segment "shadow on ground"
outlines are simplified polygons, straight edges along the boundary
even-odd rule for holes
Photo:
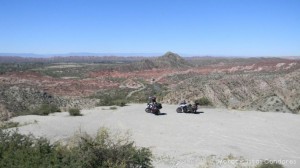
[[[158,113],[160,114],[156,114],[159,115],[167,115],[167,113]]]
[[[187,113],[184,114],[196,114],[205,113],[201,111],[200,112],[196,112],[192,113],[191,112]]]

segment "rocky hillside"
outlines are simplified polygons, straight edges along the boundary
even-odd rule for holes
[[[0,121],[5,120],[12,116],[19,115],[30,114],[37,109],[43,104],[52,104],[57,106],[63,110],[70,107],[85,108],[92,107],[95,105],[95,101],[91,100],[92,99],[75,98],[56,96],[50,94],[44,91],[34,88],[22,85],[16,85],[12,86],[6,85],[1,85],[0,90]]]
[[[275,73],[254,73],[232,74],[215,74],[195,76],[185,79],[170,91],[167,95],[163,97],[163,102],[168,103],[178,103],[179,100],[184,99],[191,101],[203,97],[207,97],[215,106],[239,109],[247,109],[263,111],[274,111],[283,112],[300,113],[300,69],[285,74]]]

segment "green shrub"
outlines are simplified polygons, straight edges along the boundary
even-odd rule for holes
[[[0,122],[0,129],[5,129],[17,127],[19,126],[19,123],[17,122],[7,121],[9,122]]]
[[[47,139],[41,138],[35,138],[31,135],[23,135],[19,134],[15,131],[12,132],[0,130],[0,167],[22,167],[26,168],[33,167],[31,168],[46,167],[54,167],[58,164],[59,160],[58,154],[55,150],[55,145],[51,145]]]
[[[81,116],[82,115],[80,109],[74,108],[72,108],[68,110],[69,114],[72,116]]]
[[[255,167],[258,168],[284,168],[283,165],[282,165],[278,163],[267,161],[263,161],[262,163]]]
[[[122,106],[126,106],[126,101],[122,99],[115,99],[109,96],[106,96],[102,98],[102,100],[101,98],[97,104],[97,106],[110,106],[114,105],[124,107]]]
[[[295,114],[299,114],[300,112],[300,104],[295,110],[290,110]]]
[[[121,107],[126,106],[126,102],[124,101],[122,101],[118,103],[118,107],[119,106]]]
[[[16,167],[29,168],[52,167],[58,167],[71,168],[75,167],[94,168],[124,168],[130,167],[134,168],[139,167],[144,168],[148,168],[152,167],[151,161],[152,155],[151,151],[147,148],[137,148],[134,144],[134,142],[129,140],[128,137],[113,136],[107,129],[101,129],[95,138],[88,135],[82,135],[78,136],[64,145],[56,143],[52,145],[49,141],[43,138],[36,138],[31,135],[24,135],[20,134],[15,131],[6,131],[0,130],[0,167]]]
[[[114,106],[113,106],[109,108],[111,109],[109,110],[116,110],[118,108]]]
[[[95,99],[95,98],[100,100],[99,101],[96,105],[99,106],[114,106],[112,105],[121,106],[125,106],[127,102],[127,98],[126,97],[131,90],[132,89],[125,88],[127,89],[122,89],[118,88],[120,89],[108,89],[100,91],[89,97]]]
[[[134,142],[129,140],[127,135],[122,137],[118,134],[113,135],[105,128],[101,128],[98,132],[95,138],[88,135],[79,136],[76,141],[77,144],[81,144],[73,148],[72,151],[74,159],[71,160],[75,161],[71,164],[76,165],[82,165],[82,167],[90,168],[99,167],[114,167],[118,168],[127,167],[141,167],[145,168],[152,167],[151,162],[152,152],[147,148],[137,148],[134,144]]]
[[[61,112],[61,111],[56,105],[50,104],[43,104],[36,110],[35,110],[34,114],[41,115],[47,115],[51,113],[57,112]]]
[[[198,104],[203,106],[212,105],[211,101],[207,98],[206,97],[202,97],[202,98],[196,100],[195,103],[199,103]]]

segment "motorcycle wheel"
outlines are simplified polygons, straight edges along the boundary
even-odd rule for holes
[[[181,107],[178,107],[176,110],[177,113],[182,113],[182,111]]]
[[[148,113],[150,113],[152,111],[148,108],[147,108],[144,110]]]
[[[193,113],[197,113],[197,107],[192,107],[192,111]]]
[[[187,107],[183,107],[183,112],[185,113],[189,112],[188,111]]]

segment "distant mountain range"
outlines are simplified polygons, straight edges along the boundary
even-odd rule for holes
[[[64,53],[46,54],[26,53],[0,53],[0,56],[17,56],[24,57],[43,58],[47,57],[66,56],[64,57],[69,56],[143,56],[147,57],[156,56],[160,56],[166,53],[161,52],[145,53],[119,53],[115,52],[109,53],[101,53],[83,52],[72,52],[68,53]],[[261,57],[282,57],[287,58],[298,59],[300,58],[300,54],[299,56],[260,56],[252,56],[242,55],[238,56],[222,55],[203,55],[195,54],[177,53],[180,55],[186,57],[228,57],[237,58]]]
[[[26,63],[35,62],[54,63],[58,63],[63,62],[70,63],[68,62],[80,63],[84,63],[103,62],[117,61],[124,62],[122,61],[127,62],[138,61],[143,59],[146,57],[138,56],[91,56],[62,56],[42,57],[31,57],[13,56],[0,56],[0,63]]]
[[[172,60],[176,60],[180,62],[180,66],[182,67],[184,63],[183,60],[198,60],[200,57],[202,62],[204,58],[205,59],[222,59],[227,58],[225,59],[236,58],[256,58],[254,57],[247,57],[239,56],[241,57],[233,56],[232,57],[228,56],[224,57],[220,56],[194,56],[183,54],[184,59],[178,55],[171,52],[168,52],[164,54],[158,53],[94,53],[83,52],[79,53],[55,54],[45,54],[23,53],[0,53],[0,63],[11,63],[34,62],[48,62],[52,63],[61,62],[96,62],[119,61],[126,61],[124,62],[133,61],[143,61],[148,66],[153,65],[149,67],[150,69],[155,67],[158,68],[165,66],[170,67],[176,67],[176,63],[168,61]],[[287,56],[283,57],[276,57],[279,58],[296,60],[300,60],[300,56]],[[142,65],[135,65],[138,66],[142,66],[143,63],[138,63]],[[157,58],[156,62],[151,62]],[[172,57],[175,59],[171,59],[168,57]],[[258,58],[264,58],[262,57],[255,57]],[[264,57],[267,58],[272,58],[270,57]],[[163,55],[160,59],[159,57]]]
[[[44,54],[26,53],[0,53],[0,56],[13,56],[24,57],[41,58],[54,57],[61,56],[65,57],[72,56],[159,56],[163,54],[164,53],[98,53],[80,52],[70,52],[72,53],[58,54]]]

